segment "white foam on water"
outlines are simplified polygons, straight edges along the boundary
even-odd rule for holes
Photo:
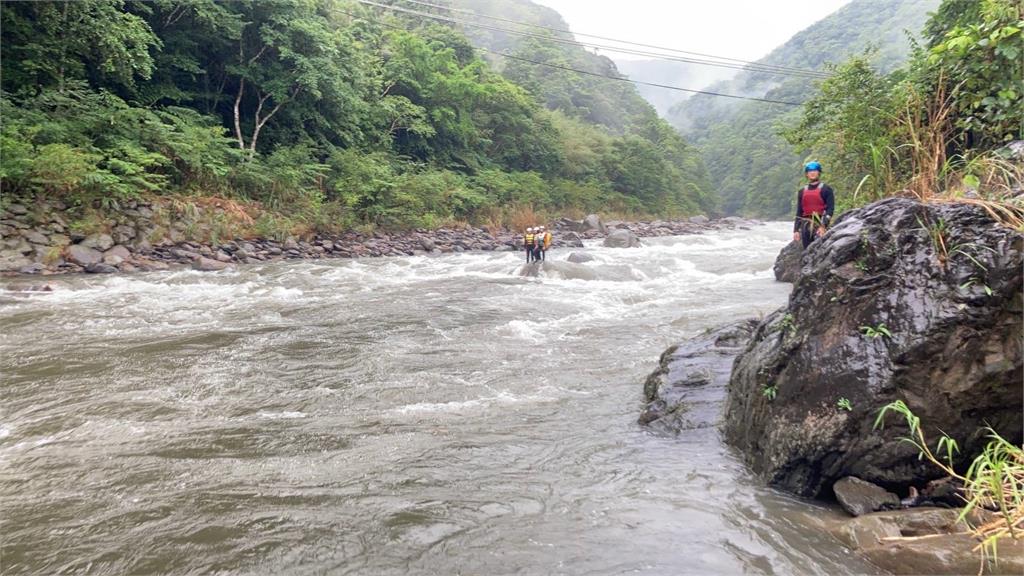
[[[277,420],[300,419],[308,417],[306,413],[298,411],[284,411],[282,412],[260,412],[256,415],[262,419]]]

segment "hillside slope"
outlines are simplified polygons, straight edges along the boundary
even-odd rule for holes
[[[670,110],[668,120],[700,149],[706,164],[713,173],[722,175],[717,185],[723,212],[767,217],[781,217],[789,214],[795,190],[799,187],[801,159],[778,134],[780,127],[794,123],[798,108],[781,105],[747,102],[698,95],[681,102]],[[824,70],[827,66],[870,48],[874,50],[873,63],[882,70],[892,69],[904,61],[911,47],[908,32],[921,30],[930,12],[937,8],[940,0],[856,0],[800,33],[758,62],[764,64]],[[783,77],[757,72],[744,72],[730,80],[713,85],[709,90],[802,103],[817,90],[815,83],[804,78]]]

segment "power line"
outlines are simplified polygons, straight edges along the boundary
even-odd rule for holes
[[[613,52],[650,57],[659,59],[719,67],[743,71],[759,72],[776,75],[810,78],[826,78],[827,74],[815,72],[784,72],[763,68],[759,65],[741,65],[690,58],[679,57],[656,53],[560,38],[542,34],[538,34],[505,28],[470,22],[440,15],[423,12],[386,4],[382,4],[368,0],[356,0],[362,4],[445,22],[540,39],[568,45],[588,47]]]
[[[725,63],[729,62],[786,72],[801,73],[811,75],[826,76],[826,74],[816,70],[779,65],[769,64],[673,48],[630,41],[615,38],[534,24],[453,7],[416,0],[399,0],[406,3],[467,14],[476,17],[554,32],[586,37],[629,45],[719,60]]]
[[[503,57],[538,65],[605,79],[644,85],[660,88],[697,94],[774,104],[778,104],[790,106],[801,106],[801,103],[721,93],[709,91],[685,88],[676,86],[638,81],[623,77],[610,76],[602,74],[560,65],[534,60],[482,47],[478,49]],[[403,31],[408,31],[403,27],[365,18],[347,11],[339,10],[339,12],[361,21]]]
[[[564,44],[576,46],[582,46],[619,53],[643,56],[652,58],[725,68],[734,70],[759,72],[776,75],[812,78],[826,78],[827,74],[811,71],[789,72],[778,71],[758,64],[743,65],[712,61],[694,58],[680,57],[645,51],[554,37],[546,34],[539,34],[466,21],[454,18],[366,0],[356,0],[362,4],[450,23],[534,38]]]
[[[792,106],[802,106],[801,103],[735,95],[680,87],[634,80],[627,78],[611,76],[544,62],[537,61],[492,50],[485,48],[481,48],[486,51],[506,58],[573,72],[608,79],[666,89],[713,96],[762,102]]]

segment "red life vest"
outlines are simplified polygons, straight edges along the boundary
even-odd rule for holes
[[[801,193],[801,197],[802,217],[808,218],[814,215],[824,215],[826,208],[826,204],[822,196],[823,184],[819,183],[816,188],[812,188],[808,185],[804,187]]]

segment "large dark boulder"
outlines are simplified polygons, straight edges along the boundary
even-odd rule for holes
[[[726,406],[724,430],[728,441],[740,449],[747,463],[776,487],[801,495],[822,495],[841,477],[854,476],[901,493],[941,474],[936,467],[918,458],[917,449],[900,439],[909,433],[904,423],[892,416],[881,432],[872,428],[880,408],[894,400],[904,400],[917,415],[933,444],[940,429],[960,442],[959,466],[965,464],[987,441],[984,426],[989,425],[1012,442],[1021,442],[1022,419],[1022,234],[994,223],[983,208],[967,204],[925,204],[905,199],[890,199],[845,214],[824,237],[809,247],[788,305],[765,319],[734,366]]]
[[[776,280],[780,282],[794,283],[800,275],[801,260],[803,252],[802,244],[798,241],[794,241],[786,245],[779,254],[774,264],[773,269]]]

